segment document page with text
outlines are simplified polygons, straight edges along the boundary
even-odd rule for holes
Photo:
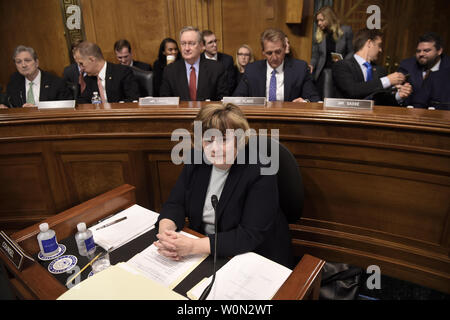
[[[183,279],[205,259],[208,255],[194,255],[185,257],[180,261],[174,261],[159,254],[155,245],[153,244],[126,262],[129,265],[140,272],[147,277],[172,289],[178,285]],[[189,237],[198,238],[182,231],[180,233]]]

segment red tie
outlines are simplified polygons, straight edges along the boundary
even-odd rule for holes
[[[102,103],[106,103],[107,102],[103,86],[102,87],[102,83],[100,77],[97,76],[98,89],[99,89],[100,96],[102,100]]]
[[[80,71],[79,76],[79,81],[80,89],[81,93],[83,93],[86,87],[86,84],[84,80],[83,74]]]
[[[196,101],[196,90],[197,92],[196,85],[196,74],[195,69],[193,65],[191,65],[190,79],[189,83],[189,87],[190,97],[191,101]]]

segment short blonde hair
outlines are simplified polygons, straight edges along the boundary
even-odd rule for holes
[[[227,129],[232,129],[236,130],[241,129],[246,133],[245,138],[245,144],[247,144],[249,139],[248,134],[250,127],[247,120],[245,116],[239,107],[231,103],[225,104],[209,104],[201,108],[194,121],[201,121],[202,125],[202,135],[209,129],[217,129],[225,135]]]

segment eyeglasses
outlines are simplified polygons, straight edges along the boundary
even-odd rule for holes
[[[241,56],[250,57],[250,54],[248,53],[237,53],[238,56]]]
[[[198,43],[199,42],[182,42],[179,44],[183,47],[189,46],[190,47],[196,46]]]

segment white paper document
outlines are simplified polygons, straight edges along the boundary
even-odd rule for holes
[[[267,300],[271,299],[289,276],[292,271],[284,266],[270,260],[253,252],[249,252],[234,257],[229,261],[217,272],[215,281],[206,300]],[[187,295],[190,299],[198,299],[206,287],[212,280],[212,276],[204,279],[188,292]]]
[[[159,214],[136,204],[128,208],[105,220],[100,223],[89,228],[93,233],[95,243],[97,244],[106,250],[111,250],[116,249],[150,230],[154,228],[159,215]],[[120,219],[124,219],[119,222],[115,222]]]
[[[194,255],[185,257],[180,261],[174,261],[159,254],[155,245],[153,244],[133,257],[126,263],[150,279],[172,289],[175,287],[195,268],[208,256],[206,255]],[[187,237],[198,238],[184,232],[179,232]]]

